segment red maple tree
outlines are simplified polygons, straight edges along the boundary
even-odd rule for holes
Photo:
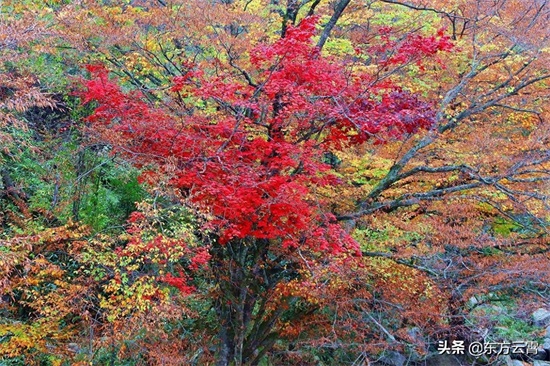
[[[307,17],[297,26],[288,28],[284,37],[271,44],[262,44],[251,50],[248,70],[239,67],[227,68],[219,61],[214,70],[202,70],[190,61],[182,66],[182,75],[174,77],[168,93],[163,95],[162,102],[153,105],[136,92],[124,93],[102,66],[88,66],[91,76],[82,95],[84,103],[96,101],[98,106],[88,120],[114,147],[144,169],[142,180],[153,183],[160,177],[166,178],[184,203],[195,210],[197,217],[204,218],[202,241],[210,253],[211,280],[217,290],[215,309],[220,322],[219,364],[237,360],[237,364],[257,362],[274,343],[278,320],[286,307],[282,305],[275,311],[269,304],[278,285],[299,277],[307,257],[312,261],[325,261],[337,255],[360,256],[360,248],[338,222],[317,191],[320,186],[346,184],[335,175],[327,156],[338,149],[376,139],[379,143],[432,127],[436,114],[429,103],[395,85],[388,79],[380,80],[365,72],[351,60],[341,60],[323,55],[312,43],[317,17]],[[382,61],[392,65],[409,62],[452,48],[448,38],[439,33],[436,37],[413,37]],[[180,280],[172,275],[164,280],[189,290],[183,273]],[[304,315],[294,311],[295,318]],[[288,296],[278,301],[290,301]]]

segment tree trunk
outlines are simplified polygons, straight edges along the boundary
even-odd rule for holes
[[[262,358],[273,346],[277,337],[275,326],[282,311],[269,312],[267,307],[270,295],[277,284],[296,273],[291,267],[289,271],[273,261],[267,261],[269,241],[258,239],[244,239],[231,242],[225,245],[215,244],[211,251],[215,285],[219,292],[215,306],[219,324],[218,335],[219,339],[216,366],[253,366],[258,364]]]

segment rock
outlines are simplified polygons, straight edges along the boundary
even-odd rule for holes
[[[499,362],[495,365],[502,366],[524,366],[524,363],[520,360],[515,360],[510,357],[510,355],[505,355],[507,356],[500,356],[499,358]]]
[[[513,361],[509,355],[505,355],[507,356],[501,356],[499,357],[499,361],[497,364],[497,365],[506,366],[514,366],[514,365]]]
[[[80,348],[78,344],[76,343],[70,343],[67,345],[67,349],[71,352],[78,353],[80,352]]]
[[[407,333],[412,340],[417,341],[422,341],[423,343],[423,335],[421,330],[417,327],[414,327],[407,330]]]
[[[427,351],[427,346],[426,341],[422,332],[420,328],[414,327],[407,330],[407,334],[408,334],[411,345],[408,349],[409,361],[416,362],[423,360]]]
[[[538,308],[532,315],[533,319],[533,323],[535,326],[544,327],[550,326],[550,311],[547,310],[543,308]]]
[[[424,364],[426,366],[454,366],[471,365],[471,361],[466,363],[466,360],[461,357],[459,358],[458,356],[446,354],[437,355],[426,360]]]
[[[549,354],[550,352],[550,338],[545,338],[542,345],[542,348],[548,352]]]
[[[550,362],[547,361],[535,360],[533,364],[533,366],[550,366]]]
[[[539,349],[541,348],[537,349],[537,353],[535,355],[531,355],[532,359],[537,360],[547,360],[548,354],[548,352],[544,349]]]
[[[550,338],[550,327],[549,325],[546,329],[545,339],[546,338]]]
[[[391,366],[402,366],[407,362],[407,358],[405,356],[398,352],[394,351],[388,351],[380,360],[383,364]]]

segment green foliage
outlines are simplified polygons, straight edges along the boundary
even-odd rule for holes
[[[419,232],[401,229],[388,223],[383,229],[377,228],[371,228],[367,227],[363,228],[357,228],[354,232],[354,238],[360,243],[363,250],[371,250],[375,251],[378,250],[387,251],[394,245],[408,245],[415,244],[423,239],[422,227]]]
[[[499,217],[494,220],[493,227],[494,232],[499,235],[504,236],[508,236],[512,233],[518,231],[520,227],[517,223],[512,220],[500,217]]]
[[[498,217],[493,221],[492,228],[495,234],[505,237],[509,237],[511,235],[515,233],[521,235],[531,235],[540,231],[540,225],[549,225],[544,222],[536,222],[534,218],[530,215],[515,214],[511,214],[510,217]]]
[[[0,365],[5,366],[25,366],[25,360],[24,356],[20,356],[18,357],[8,358],[0,357]]]
[[[38,218],[27,224],[36,227],[52,225],[53,221],[66,223],[68,219],[79,220],[98,231],[122,225],[130,213],[135,210],[135,203],[143,200],[147,194],[137,181],[138,171],[127,165],[115,163],[114,158],[109,155],[108,150],[80,147],[80,138],[77,134],[71,133],[53,138],[46,138],[36,141],[34,131],[11,130],[11,134],[17,141],[25,141],[19,151],[6,158],[4,167],[16,185],[22,189],[28,197],[28,208]],[[4,207],[12,212],[17,212],[18,208],[12,202],[5,200]],[[49,215],[43,216],[46,211]]]
[[[114,226],[121,225],[131,212],[135,211],[135,203],[142,201],[146,194],[145,190],[137,183],[137,172],[128,167],[117,167],[113,165],[106,167],[113,162],[107,157],[104,157],[95,161],[97,169],[86,178],[81,178],[86,180],[85,184],[90,188],[85,188],[87,192],[83,197],[79,214],[83,222],[91,226],[96,230],[102,230]]]
[[[146,364],[146,361],[142,357],[133,355],[129,357],[120,357],[119,353],[122,345],[115,347],[103,347],[97,350],[95,354],[93,364],[101,365],[124,366],[137,366]]]
[[[74,83],[75,78],[84,75],[80,65],[74,61],[78,59],[81,55],[75,51],[68,48],[63,50],[65,52],[29,54],[29,57],[22,61],[20,66],[28,70],[33,74],[40,77],[42,87],[52,93],[66,93],[67,89],[71,87]]]
[[[481,303],[473,307],[468,317],[468,322],[472,329],[484,328],[488,331],[487,340],[505,342],[524,341],[541,341],[540,334],[540,328],[536,327],[531,323],[528,314],[521,315],[521,310],[517,307],[515,299],[508,295],[504,295],[489,294],[484,296],[478,296]]]
[[[502,337],[500,338],[513,341],[520,340],[531,340],[535,341],[539,339],[537,336],[538,328],[533,326],[528,320],[518,318],[514,316],[502,316],[497,318],[498,325],[496,328],[496,333],[497,337]]]

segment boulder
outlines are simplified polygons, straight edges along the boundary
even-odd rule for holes
[[[418,362],[424,359],[427,352],[427,346],[426,341],[422,332],[420,328],[414,327],[407,330],[407,334],[412,345],[408,349],[409,361]]]
[[[479,303],[478,299],[474,296],[473,296],[468,300],[468,305],[469,303],[470,307],[473,307],[479,304]]]
[[[509,355],[505,355],[507,356],[500,356],[498,361],[497,365],[504,366],[515,366],[513,362],[513,361]]]
[[[537,348],[537,352],[535,355],[531,355],[531,358],[535,360],[547,360],[548,358],[548,352],[544,349],[539,348],[538,350]]]
[[[465,357],[458,357],[461,355],[455,355],[443,354],[441,355],[437,355],[426,360],[424,364],[426,366],[455,366],[470,365],[471,361],[466,362]]]
[[[384,356],[380,359],[380,362],[386,365],[391,366],[403,366],[407,362],[407,358],[405,356],[398,352],[394,351],[388,351],[390,352],[386,352]]]
[[[538,308],[532,315],[533,320],[533,324],[536,326],[542,327],[546,327],[550,326],[550,311],[547,311],[549,310],[542,308]]]
[[[77,353],[81,352],[80,351],[80,348],[78,344],[76,343],[68,343],[67,348],[70,352]]]

